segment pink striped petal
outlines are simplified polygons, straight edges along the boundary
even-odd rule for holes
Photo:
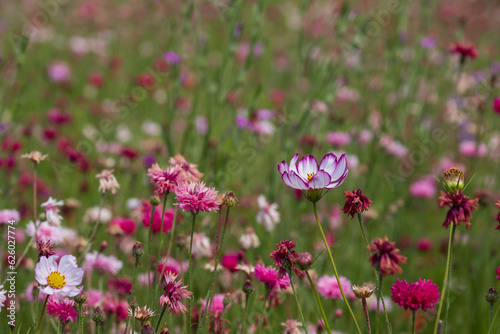
[[[306,155],[299,161],[298,166],[298,173],[302,178],[307,179],[308,174],[315,174],[318,170],[318,165],[316,159],[311,155]]]
[[[281,162],[281,163],[277,165],[279,173],[282,175],[284,175],[282,174],[289,171],[289,169],[288,164],[284,161]]]
[[[337,187],[341,185],[344,181],[348,174],[348,172],[347,168],[343,176],[333,182],[324,187],[327,189],[332,189]]]
[[[289,169],[291,171],[293,171],[298,174],[296,162],[297,162],[299,155],[297,152],[292,158],[290,162]]]
[[[282,179],[285,184],[286,185],[290,187],[295,189],[294,185],[291,182],[289,176],[289,172],[286,172],[282,174]]]
[[[331,179],[329,174],[325,171],[319,170],[311,179],[308,184],[309,187],[313,189],[322,189],[329,184]]]
[[[331,175],[334,171],[337,164],[337,160],[336,156],[332,153],[328,153],[330,154],[325,155],[321,161],[319,168],[320,170],[324,170],[326,172]]]
[[[333,173],[331,173],[331,181],[334,182],[338,181],[345,173],[347,169],[347,163],[346,159],[345,154],[341,154],[343,155],[338,159],[337,164]]]
[[[294,186],[292,187],[295,189],[305,190],[309,189],[309,188],[305,181],[298,175],[294,172],[292,171],[288,173],[288,174],[290,181]]]

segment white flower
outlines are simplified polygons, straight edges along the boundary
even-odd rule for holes
[[[266,199],[264,195],[260,195],[258,198],[258,204],[260,211],[257,215],[256,219],[259,224],[263,224],[267,231],[272,231],[277,223],[279,223],[280,219],[280,214],[277,210],[277,204],[275,203],[269,204]]]
[[[120,186],[117,181],[116,177],[113,174],[113,169],[109,170],[105,169],[95,176],[99,179],[99,191],[103,193],[109,191],[113,194],[115,194],[119,188]]]
[[[99,214],[99,207],[93,207],[88,209],[87,209],[84,215],[83,219],[85,223],[93,223],[97,222]],[[100,223],[106,223],[110,221],[112,217],[112,215],[111,211],[105,208],[101,208],[100,216],[99,219]]]
[[[59,262],[59,264],[55,261],[60,257],[53,255],[48,258],[42,256],[35,268],[35,277],[39,284],[43,286],[40,291],[48,295],[57,295],[63,297],[74,297],[80,293],[83,287],[76,287],[82,283],[84,270],[77,267],[77,259],[72,255],[64,255]]]
[[[204,233],[194,233],[193,236],[193,240],[192,255],[193,257],[198,259],[202,257],[206,257],[210,258],[212,255],[212,251],[211,247],[210,240]],[[189,236],[186,240],[186,246],[189,250],[190,242],[190,238]]]
[[[45,208],[46,220],[50,225],[56,226],[60,226],[62,217],[58,214],[59,212],[59,208],[57,207],[64,205],[64,201],[57,201],[51,197],[49,197],[49,198],[45,203],[41,204],[41,207]]]
[[[260,246],[260,242],[258,236],[257,236],[252,228],[247,228],[246,233],[241,236],[239,240],[239,243],[242,248],[246,250],[253,248],[256,248]]]

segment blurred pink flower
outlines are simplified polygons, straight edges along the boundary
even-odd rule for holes
[[[196,233],[196,231],[193,235],[193,240],[192,255],[193,257],[198,259],[202,257],[205,257],[210,258],[212,255],[212,249],[211,245],[210,240],[204,233]],[[191,237],[187,237],[189,238],[186,238],[186,246],[189,250],[190,241]]]
[[[110,274],[115,275],[122,269],[123,265],[122,261],[118,260],[114,255],[107,256],[98,252],[99,251],[93,251],[95,252],[85,254],[85,261],[83,266],[88,274],[91,275],[92,271],[97,270],[101,272]]]
[[[461,142],[459,146],[459,150],[460,154],[469,157],[484,157],[487,153],[487,148],[486,144],[482,143],[478,144],[473,140],[466,140]]]
[[[264,195],[260,195],[257,200],[257,203],[260,210],[256,218],[257,223],[262,224],[268,232],[274,230],[275,225],[280,222],[280,214],[277,210],[278,206],[276,203],[271,203],[273,204],[268,203]]]
[[[180,170],[179,177],[180,181],[187,182],[199,182],[202,177],[203,177],[203,173],[200,173],[197,168],[197,165],[189,163],[186,160],[181,154],[177,154],[173,157],[170,157],[169,162],[171,166]]]
[[[500,97],[496,97],[493,102],[492,106],[494,111],[499,114],[500,114]]]
[[[188,263],[184,263],[177,260],[171,257],[167,259],[163,258],[158,265],[157,271],[159,273],[163,272],[165,276],[166,274],[170,272],[177,275],[181,274],[183,271],[183,267],[184,269],[188,268]]]
[[[20,219],[20,215],[18,211],[17,210],[13,210],[5,209],[4,210],[0,210],[0,225],[2,224],[6,224],[10,221],[13,220],[17,223]]]
[[[179,168],[172,167],[168,167],[163,171],[156,162],[147,170],[147,176],[151,177],[151,182],[155,184],[156,189],[159,194],[166,194],[173,191],[177,187],[178,181],[178,176],[180,172]]]
[[[255,264],[254,274],[256,279],[265,284],[268,289],[278,288],[282,290],[286,289],[290,284],[288,274],[281,278],[278,278],[278,269],[271,267],[267,267],[263,264]]]
[[[330,276],[324,275],[318,279],[317,285],[318,293],[325,298],[332,299],[341,299],[342,295],[338,284],[335,276]],[[351,286],[351,281],[344,277],[340,275],[340,283],[347,298],[354,299],[356,298],[354,294],[350,288]]]
[[[437,191],[436,185],[436,181],[432,175],[429,175],[419,179],[410,185],[410,193],[415,197],[426,198],[430,198],[434,197]]]
[[[67,63],[62,61],[57,60],[55,61],[54,61],[49,65],[47,70],[49,78],[52,82],[59,83],[65,83],[70,81],[71,77],[71,71]]]
[[[224,307],[223,301],[226,295],[224,294],[217,294],[215,295],[214,295],[211,303],[210,312],[212,315],[219,311],[220,313],[231,306],[231,304],[229,304]],[[205,310],[207,301],[205,300],[204,300],[202,305],[202,309]]]
[[[351,137],[348,133],[342,132],[328,132],[326,135],[326,141],[331,144],[337,146],[343,146],[348,145],[351,141]]]
[[[141,219],[143,226],[149,228],[151,220],[151,204],[147,201],[143,201],[139,208]],[[156,206],[153,214],[152,231],[154,234],[159,233],[161,228],[162,214],[162,206]],[[171,229],[173,224],[174,210],[172,209],[167,209],[164,214],[163,229],[162,233],[167,233]]]

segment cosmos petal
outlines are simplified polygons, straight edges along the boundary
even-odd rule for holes
[[[318,165],[316,159],[311,155],[306,155],[299,161],[298,166],[298,175],[300,175],[303,179],[307,179],[308,174],[315,174],[318,170]]]
[[[329,174],[325,171],[319,170],[311,179],[308,184],[310,188],[315,189],[322,189],[329,184],[331,179]]]

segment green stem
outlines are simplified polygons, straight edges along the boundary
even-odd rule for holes
[[[317,302],[319,306],[320,310],[324,323],[325,326],[329,334],[330,333],[331,334],[331,330],[328,323],[327,318],[322,305],[321,300],[318,293],[314,283],[311,278],[309,273],[306,269],[306,275],[313,291]]]
[[[80,328],[80,334],[84,334],[83,327],[83,307],[82,303],[79,304],[78,313],[78,324]]]
[[[500,309],[500,307],[497,307],[497,309],[489,327],[489,329],[487,333],[487,334],[491,334],[493,329],[493,324],[494,324],[497,317],[499,313]]]
[[[243,330],[243,334],[246,334],[247,330],[248,309],[248,306],[250,297],[250,293],[247,293],[245,296],[245,311],[244,315]]]
[[[305,322],[298,297],[294,286],[292,274],[291,270],[289,270],[288,273],[289,278],[292,289],[293,294],[296,302],[301,320],[304,327],[305,333],[308,334],[307,328],[307,324]]]
[[[262,309],[260,315],[261,315],[260,317],[259,334],[261,334],[263,329],[265,312],[266,308],[265,307],[270,294],[272,289],[266,286],[266,293]]]
[[[99,331],[100,323],[96,323],[96,334],[99,334]]]
[[[332,254],[324,233],[320,223],[319,220],[317,212],[316,202],[312,202],[316,221],[321,234],[331,262],[334,272],[339,288],[340,291],[344,301],[350,313],[356,327],[358,333],[361,334],[361,331],[357,321],[352,310],[344,293],[337,270]]]
[[[359,213],[358,212],[357,216],[361,230],[364,240],[367,246],[369,246],[369,242],[363,225],[362,222],[361,214]]]
[[[162,310],[158,319],[157,325],[156,326],[155,333],[159,331],[158,330],[160,326],[161,321],[166,310],[167,306],[165,305],[162,309]]]
[[[37,333],[39,329],[43,319],[45,312],[47,302],[50,295],[47,295],[44,302],[40,317],[37,326],[36,331]]]
[[[413,334],[417,333],[415,332],[416,326],[416,312],[414,309],[412,312],[412,334]]]
[[[192,252],[193,238],[195,223],[196,218],[196,214],[192,214],[192,225],[190,242],[189,255],[189,262],[188,281],[188,285],[190,290],[192,291],[194,290],[192,286]],[[192,302],[192,298],[189,299],[188,314],[188,332],[191,333],[191,316]]]
[[[489,309],[489,326],[491,326],[493,318],[493,307],[494,303],[490,302]]]
[[[58,334],[63,333],[63,328],[64,326],[62,322],[60,322],[58,326],[57,334],[58,332]]]
[[[438,330],[438,326],[445,296],[446,290],[447,292],[448,281],[449,271],[450,273],[451,255],[452,245],[455,228],[456,227],[453,223],[450,229],[449,239],[448,246],[447,259],[445,275],[441,295],[441,299],[439,303],[438,311],[436,316],[436,320],[433,334],[437,334]]]
[[[85,250],[81,255],[80,253],[80,260],[92,247],[92,245],[97,235],[98,228],[100,223],[101,211],[102,211],[103,201],[105,193],[101,193],[100,202],[98,212],[97,220],[95,225],[90,235],[88,244]]]

